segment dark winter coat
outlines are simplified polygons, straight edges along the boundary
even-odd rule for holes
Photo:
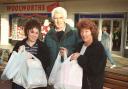
[[[73,52],[76,47],[76,46],[80,40],[78,36],[77,30],[76,29],[71,27],[67,24],[66,25],[66,26],[64,34],[60,40],[57,39],[59,38],[57,38],[55,29],[51,29],[47,34],[44,41],[47,45],[50,50],[50,65],[48,70],[49,74],[53,66],[59,51],[60,46],[61,47],[64,47],[68,49],[68,55],[69,55]]]
[[[103,89],[104,79],[104,74],[106,63],[106,57],[105,53],[104,48],[100,42],[98,41],[94,41],[91,45],[87,47],[85,52],[84,55],[80,55],[78,58],[78,64],[82,67],[83,71],[83,76],[82,89]],[[80,52],[81,49],[83,45],[83,43],[80,43],[77,48],[76,51],[76,52]]]

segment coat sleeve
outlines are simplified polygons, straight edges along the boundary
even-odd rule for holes
[[[100,45],[93,46],[95,47],[89,48],[87,50],[88,52],[84,54],[84,55],[79,57],[78,59],[78,63],[83,69],[87,69],[90,75],[91,74],[98,75],[98,74],[103,72],[105,68],[106,64],[106,57],[105,52],[103,46],[99,44]]]
[[[87,62],[89,58],[88,59],[87,55],[80,55],[78,58],[78,63],[83,69],[87,68]]]
[[[37,56],[40,60],[42,64],[44,69],[46,70],[46,68],[49,64],[50,58],[49,53],[49,49],[45,43],[41,42],[39,48],[39,52]]]

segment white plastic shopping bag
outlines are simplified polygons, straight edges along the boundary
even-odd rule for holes
[[[27,80],[28,74],[28,68],[27,63],[28,55],[29,53],[25,50],[25,46],[21,46],[19,52],[20,52],[18,57],[17,60],[22,60],[21,64],[20,62],[20,67],[16,74],[13,78],[13,82],[19,85],[25,87],[23,88],[27,88],[28,84]]]
[[[56,81],[56,79],[60,70],[62,64],[61,60],[61,56],[60,52],[59,52],[53,67],[48,80],[48,84],[51,85],[55,85]],[[65,51],[64,53],[64,60],[68,59],[67,58],[67,55]]]
[[[46,87],[47,85],[47,80],[45,72],[39,59],[32,55],[32,59],[28,59],[27,61],[28,67],[29,68],[28,71],[28,88],[33,88],[42,87]]]
[[[51,72],[48,80],[48,84],[50,85],[54,85],[56,81],[57,74],[60,69],[61,63],[61,57],[60,52],[59,52],[54,65]]]
[[[62,64],[59,72],[58,72],[54,86],[55,89],[81,89],[82,87],[82,82],[83,72],[82,68],[78,65],[77,60],[74,60],[70,61],[70,57],[66,59]]]
[[[6,66],[1,76],[1,79],[6,80],[12,79],[17,73],[20,69],[22,65],[22,64],[24,61],[25,60],[23,55],[27,54],[24,52],[23,52],[22,48],[21,51],[20,49],[18,53],[15,51],[13,51]]]
[[[24,87],[25,88],[29,87],[28,86],[28,79],[27,81],[28,73],[28,68],[26,60],[25,60],[23,64],[22,62],[22,65],[20,69],[17,73],[13,78],[13,82],[19,85]]]
[[[15,76],[13,78],[13,82],[19,85],[25,87],[23,88],[28,89],[40,87],[46,87],[47,85],[47,81],[45,72],[39,59],[37,58],[33,55],[28,52],[24,51],[26,52],[26,56],[25,54],[21,56],[25,56],[24,59],[25,57],[24,63],[23,61],[22,66]]]
[[[34,56],[25,50],[25,46],[21,46],[19,51],[18,53],[14,51],[12,54],[8,63],[6,66],[6,67],[1,77],[3,79],[13,79],[13,82],[19,85],[24,87],[25,89],[29,89],[39,87],[46,87],[47,85],[47,81],[45,72],[39,59]]]

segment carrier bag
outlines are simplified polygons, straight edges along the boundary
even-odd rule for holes
[[[71,60],[73,61],[70,60],[71,56],[67,58],[62,64],[60,70],[57,75],[55,85],[54,83],[54,88],[57,89],[81,89],[82,87],[82,82],[83,72],[82,68],[78,65],[77,60]]]
[[[48,80],[48,84],[50,85],[54,85],[56,82],[56,77],[57,77],[59,72],[61,68],[62,63],[61,60],[61,56],[60,52],[59,52],[53,67]],[[65,51],[64,56],[64,60],[67,59],[67,56]]]
[[[32,54],[32,59],[28,59],[27,61],[28,69],[28,80],[27,78],[28,82],[28,88],[33,88],[42,87],[46,87],[47,85],[47,81],[46,74],[42,65],[39,59],[37,58],[33,55]]]
[[[9,80],[13,78],[17,73],[20,69],[25,59],[26,51],[25,53],[24,49],[20,49],[19,52],[13,51],[9,59],[8,63],[7,63],[5,68],[1,76],[1,79],[5,80]]]

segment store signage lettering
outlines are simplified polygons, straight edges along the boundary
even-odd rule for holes
[[[7,5],[6,7],[8,12],[9,10],[9,12],[12,11],[10,12],[15,11],[44,11],[45,10],[49,12],[50,11],[52,11],[50,10],[56,7],[60,5],[58,4],[60,3],[56,2],[54,3],[53,3],[49,5],[39,4],[37,4],[33,5],[35,4],[27,5],[22,5],[18,4],[12,5]]]
[[[7,11],[37,11],[44,10],[44,5],[21,5],[23,6],[17,5],[13,5],[11,6],[7,6]]]

